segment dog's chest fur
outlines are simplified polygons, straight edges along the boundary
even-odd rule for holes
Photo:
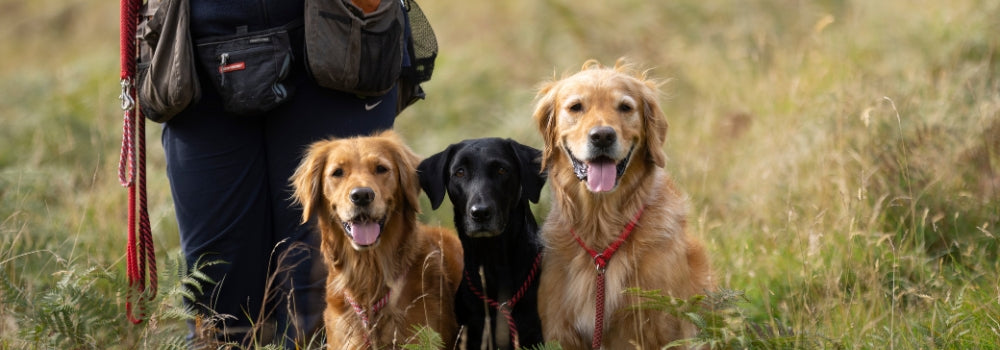
[[[659,290],[671,295],[682,296],[690,295],[687,266],[683,228],[685,212],[683,200],[672,193],[659,193],[673,191],[673,187],[662,173],[653,177],[664,182],[646,189],[643,195],[634,198],[648,198],[625,206],[634,210],[618,208],[629,216],[610,218],[599,210],[587,217],[567,212],[565,207],[556,204],[542,229],[547,248],[545,270],[551,269],[560,273],[547,274],[545,282],[551,286],[565,286],[549,290],[559,297],[548,300],[561,300],[546,306],[556,310],[552,315],[561,315],[567,319],[580,338],[590,340],[595,330],[596,285],[598,274],[594,259],[576,242],[568,228],[572,228],[594,251],[601,252],[617,238],[639,208],[645,208],[633,232],[609,260],[604,276],[605,290],[604,339],[615,339],[620,332],[629,332],[620,335],[629,338],[642,335],[634,334],[636,324],[622,325],[634,321],[624,310],[641,301],[637,296],[625,293],[626,289]]]
[[[401,244],[407,247],[402,254],[382,253],[386,260],[400,260],[393,263],[383,261],[365,266],[365,275],[332,270],[327,300],[335,305],[337,325],[328,325],[328,334],[336,334],[344,339],[344,348],[359,348],[369,341],[377,346],[386,346],[404,344],[412,341],[412,324],[427,323],[428,319],[414,318],[417,314],[441,312],[443,310],[423,310],[425,305],[440,305],[446,302],[441,297],[453,293],[452,281],[438,280],[431,276],[442,276],[447,273],[443,266],[442,248],[433,242],[430,236],[413,231]],[[371,313],[372,304],[387,294],[385,290],[376,291],[359,289],[356,283],[365,278],[375,278],[390,291],[388,302],[377,312]],[[361,318],[345,298],[349,293],[369,316],[369,327],[365,329]]]
[[[596,299],[595,294],[598,275],[593,261],[587,255],[586,259],[574,259],[570,264],[570,274],[580,277],[570,279],[565,283],[568,287],[565,297],[566,304],[570,309],[568,313],[576,316],[573,323],[578,333],[586,337],[591,337],[595,328]],[[613,259],[604,274],[605,282],[605,298],[604,302],[606,319],[615,311],[628,303],[624,295],[625,286],[623,277],[631,273],[631,268],[625,264],[617,263]]]

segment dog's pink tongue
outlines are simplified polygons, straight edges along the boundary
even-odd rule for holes
[[[356,244],[363,246],[371,245],[377,240],[380,234],[380,224],[372,222],[370,223],[356,223],[352,225],[352,232],[353,238]]]
[[[616,181],[616,164],[612,161],[600,160],[602,161],[588,162],[587,183],[588,189],[593,192],[604,192],[612,190]]]

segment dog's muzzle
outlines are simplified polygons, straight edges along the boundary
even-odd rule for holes
[[[385,218],[378,219],[370,217],[366,215],[358,215],[347,221],[342,221],[342,225],[347,236],[351,239],[354,246],[358,248],[363,248],[371,246],[378,242],[386,222]]]
[[[496,215],[496,207],[489,205],[480,205],[471,205],[467,210],[468,212],[466,221],[467,230],[466,235],[472,238],[486,238],[498,236],[502,233],[504,225],[499,221],[503,220]]]
[[[566,147],[564,147],[571,162],[573,167],[574,173],[580,181],[586,181],[587,186],[590,191],[595,193],[611,191],[617,186],[631,159],[635,146],[634,144],[629,150],[625,158],[618,162],[606,155],[597,156],[587,161],[583,161],[579,159]]]

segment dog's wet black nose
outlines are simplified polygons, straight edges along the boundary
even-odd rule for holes
[[[480,222],[490,220],[492,216],[492,210],[489,206],[483,205],[473,205],[470,209],[470,214],[473,220]]]
[[[373,189],[366,187],[359,187],[351,190],[349,194],[351,202],[359,206],[366,206],[374,200],[375,194]]]
[[[613,145],[617,138],[617,134],[613,128],[608,126],[601,126],[592,128],[589,133],[590,141],[593,146],[604,148],[605,147],[609,147]]]

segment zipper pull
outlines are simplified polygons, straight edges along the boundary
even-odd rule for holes
[[[226,72],[225,74],[224,68],[228,63],[229,57],[229,53],[223,53],[220,55],[220,59],[219,72],[221,77],[220,86],[225,86],[225,78]]]

